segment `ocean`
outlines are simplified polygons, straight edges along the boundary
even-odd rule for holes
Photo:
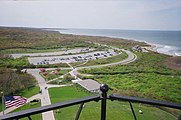
[[[157,52],[172,55],[177,56],[181,56],[181,31],[165,31],[147,30],[126,30],[108,29],[60,29],[55,31],[59,31],[60,33],[69,34],[81,35],[98,36],[103,36],[119,38],[125,38],[131,40],[143,41],[156,46],[155,50],[157,50]]]

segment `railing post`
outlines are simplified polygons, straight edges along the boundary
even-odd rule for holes
[[[130,107],[134,117],[134,120],[137,120],[136,115],[133,108],[132,104],[129,100]]]
[[[79,118],[84,105],[84,103],[81,103],[78,111],[75,119],[76,120],[80,119]]]
[[[109,88],[108,85],[104,84],[103,83],[100,87],[100,89],[102,93],[102,98],[101,102],[102,100],[101,105],[101,120],[106,120],[106,102],[107,96],[107,92]]]

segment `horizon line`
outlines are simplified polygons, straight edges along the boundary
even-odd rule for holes
[[[7,25],[0,25],[0,27],[7,27],[11,28],[9,27],[14,28],[30,28],[45,29],[83,29],[81,30],[85,29],[89,30],[87,29],[92,30],[131,30],[146,31],[181,31],[181,29],[166,29],[168,30],[164,29],[136,29],[132,28],[134,29],[124,28],[88,28],[76,27],[78,28],[72,27],[39,27],[31,26],[33,27],[29,26],[13,26],[9,25],[11,26]]]

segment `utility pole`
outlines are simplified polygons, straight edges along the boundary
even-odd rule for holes
[[[4,114],[4,107],[5,106],[4,102],[5,104],[4,99],[4,95],[3,91],[1,92],[2,98],[2,106],[3,116]]]

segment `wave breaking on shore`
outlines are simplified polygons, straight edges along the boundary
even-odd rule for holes
[[[166,45],[156,44],[152,44],[154,45],[150,45],[152,46],[152,50],[156,52],[168,55],[175,56],[181,56],[181,49],[177,47],[173,46]]]

